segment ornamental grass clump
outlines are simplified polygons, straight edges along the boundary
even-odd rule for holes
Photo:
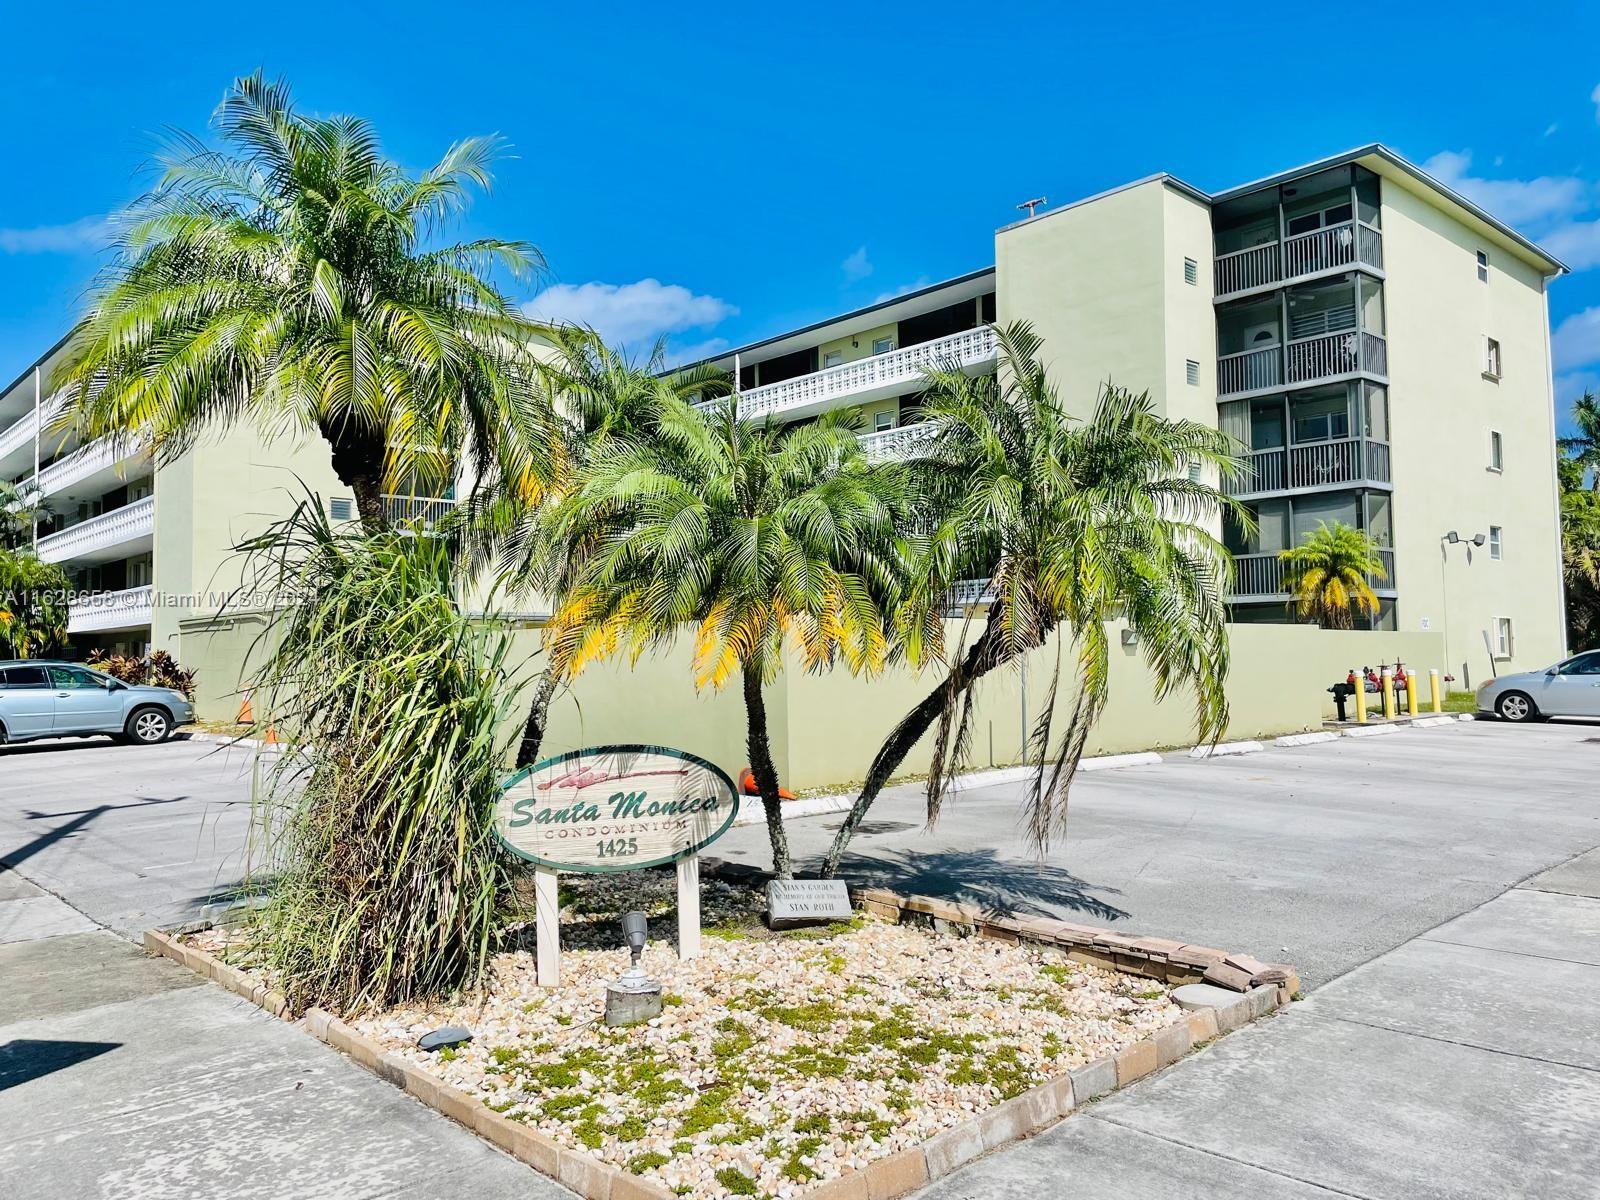
[[[456,601],[445,540],[388,533],[369,537],[330,529],[319,505],[308,503],[247,548],[289,602],[271,632],[256,685],[286,746],[259,799],[262,835],[258,863],[273,873],[267,900],[256,916],[253,952],[297,1010],[312,1006],[348,1013],[474,988],[484,979],[500,898],[509,892],[508,866],[491,833],[504,749],[496,737],[516,690],[506,682],[504,633],[487,622],[470,620]]]

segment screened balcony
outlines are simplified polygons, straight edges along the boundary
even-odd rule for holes
[[[1362,167],[1345,166],[1276,188],[1270,188],[1220,204],[1215,211],[1215,292],[1220,301],[1310,280],[1329,273],[1358,267],[1381,275],[1384,267],[1379,180]]]
[[[1377,544],[1383,576],[1375,574],[1368,579],[1379,598],[1395,597],[1395,561],[1392,546],[1392,500],[1386,492],[1352,490],[1267,499],[1245,505],[1256,521],[1257,529],[1247,534],[1234,520],[1225,521],[1224,541],[1235,562],[1235,581],[1231,599],[1256,601],[1271,600],[1287,602],[1290,598],[1284,579],[1283,551],[1303,542],[1323,524],[1340,523],[1367,531]]]
[[[1381,282],[1353,272],[1326,282],[1281,291],[1259,300],[1242,302],[1218,310],[1218,398],[1258,394],[1275,389],[1304,387],[1364,375],[1386,380],[1388,371]]]
[[[1361,485],[1387,489],[1391,483],[1386,388],[1363,380],[1297,393],[1219,405],[1219,426],[1246,449],[1243,470],[1222,480],[1224,491],[1237,498]]]

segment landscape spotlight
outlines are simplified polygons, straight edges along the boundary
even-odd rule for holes
[[[1457,531],[1451,529],[1444,537],[1445,542],[1452,545],[1460,543],[1461,539]]]
[[[1486,541],[1486,536],[1482,533],[1473,534],[1471,541],[1475,547],[1482,547]]]
[[[631,971],[639,972],[643,950],[648,940],[648,925],[646,915],[640,911],[630,911],[624,915],[621,922],[624,938],[630,949],[631,955]]]

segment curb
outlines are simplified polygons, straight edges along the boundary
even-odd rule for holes
[[[1401,731],[1402,726],[1391,724],[1382,724],[1380,725],[1361,725],[1342,731],[1344,737],[1366,737],[1393,734]]]
[[[1188,757],[1196,759],[1204,759],[1258,753],[1264,751],[1264,746],[1258,741],[1226,742],[1194,746],[1188,750]]]
[[[1285,747],[1295,747],[1322,743],[1337,740],[1340,735],[1334,731],[1311,732],[1281,736],[1274,739],[1274,745]]]
[[[1069,1116],[1073,1109],[1167,1067],[1201,1046],[1287,1004],[1300,986],[1295,968],[1159,937],[1134,937],[1047,918],[985,915],[970,906],[876,889],[855,889],[851,897],[867,912],[912,924],[946,922],[968,928],[977,936],[1054,948],[1068,960],[1168,982],[1204,982],[1234,996],[1225,1003],[1185,1006],[1182,1018],[1128,1046],[1070,1070],[910,1147],[794,1195],[797,1200],[897,1200],[983,1155],[1025,1138]],[[284,997],[212,955],[155,929],[144,933],[145,951],[172,959],[307,1032],[431,1108],[588,1200],[670,1200],[673,1194],[660,1185],[558,1143],[548,1136],[489,1109],[479,1097],[456,1088],[368,1038],[323,1009],[311,1009],[295,1022]],[[729,871],[720,860],[705,860],[708,870]]]

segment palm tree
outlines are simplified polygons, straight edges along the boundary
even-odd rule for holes
[[[925,734],[937,730],[927,792],[928,820],[936,819],[947,779],[965,755],[973,709],[971,691],[980,679],[1061,635],[1044,710],[1028,735],[1028,759],[1040,763],[1029,792],[1028,819],[1033,838],[1042,847],[1066,816],[1066,794],[1089,733],[1106,703],[1109,667],[1107,621],[1125,619],[1156,679],[1158,699],[1185,685],[1194,691],[1199,738],[1218,737],[1229,720],[1224,688],[1229,662],[1224,600],[1232,560],[1205,527],[1234,506],[1212,486],[1189,477],[1195,465],[1219,474],[1237,468],[1233,441],[1211,427],[1157,416],[1148,397],[1106,386],[1086,423],[1066,411],[1039,358],[1041,340],[1025,322],[999,330],[1000,360],[996,374],[970,378],[954,364],[929,372],[922,409],[929,433],[913,469],[927,508],[914,582],[900,611],[899,632],[909,662],[945,661],[943,678],[886,737],[822,865],[823,876],[834,875],[851,838],[880,791]],[[990,597],[985,616],[968,616],[952,652],[943,651],[943,621],[957,581],[976,578]],[[1056,709],[1064,654],[1074,660],[1077,686],[1059,730]]]
[[[659,342],[645,359],[637,360],[607,345],[594,329],[564,325],[551,333],[554,353],[541,359],[541,384],[546,394],[532,406],[527,420],[514,408],[507,445],[520,446],[530,459],[544,452],[560,465],[526,487],[518,484],[518,473],[501,469],[492,485],[460,510],[464,553],[472,573],[497,566],[500,586],[512,597],[560,596],[568,589],[583,543],[566,544],[550,535],[551,501],[571,488],[574,467],[592,461],[597,453],[617,441],[650,437],[658,411],[668,402],[720,397],[730,389],[726,373],[707,367],[667,373],[665,341]],[[552,653],[539,675],[517,751],[517,768],[531,765],[538,757],[552,700],[565,675]],[[549,416],[555,413],[556,435],[552,440]]]
[[[1280,553],[1279,558],[1284,565],[1285,585],[1300,616],[1315,618],[1324,629],[1352,629],[1355,615],[1372,616],[1380,606],[1370,581],[1387,578],[1377,545],[1366,532],[1335,521],[1331,526],[1324,522],[1297,547]]]
[[[35,523],[44,519],[49,513],[37,488],[29,484],[15,484],[0,480],[0,549],[15,550],[31,542]]]
[[[589,662],[625,651],[634,659],[693,630],[695,686],[720,688],[738,679],[747,713],[747,750],[764,808],[776,874],[790,878],[792,866],[780,810],[779,781],[771,751],[763,685],[777,675],[787,646],[809,670],[825,670],[842,659],[852,672],[879,671],[888,657],[888,611],[900,580],[896,527],[905,507],[902,473],[868,465],[849,424],[854,414],[832,412],[810,425],[781,430],[740,420],[736,398],[703,411],[670,396],[657,407],[649,437],[606,442],[581,466],[572,493],[553,507],[551,530],[570,571],[548,631],[556,660],[575,676]]]
[[[41,561],[29,550],[14,551],[0,548],[0,651],[7,657],[40,657],[50,654],[65,644],[68,632],[69,606],[66,598],[72,584],[59,566]]]
[[[287,86],[255,75],[237,80],[213,117],[222,150],[181,134],[162,156],[160,180],[119,220],[115,260],[73,336],[56,379],[71,401],[56,425],[86,438],[135,433],[149,437],[159,459],[171,460],[209,432],[250,416],[269,431],[317,434],[331,446],[333,471],[353,493],[367,531],[384,527],[384,483],[408,477],[443,483],[453,477],[461,447],[469,447],[481,474],[497,462],[506,400],[530,393],[535,370],[529,344],[545,327],[524,318],[493,282],[496,272],[524,279],[543,267],[538,250],[524,242],[485,239],[446,245],[436,239],[464,207],[472,187],[487,188],[500,140],[475,137],[455,144],[436,166],[413,177],[382,156],[373,127],[353,117],[312,118],[294,110]]]
[[[1586,391],[1573,405],[1572,418],[1578,432],[1575,436],[1558,438],[1558,446],[1561,452],[1577,465],[1580,480],[1591,471],[1595,472],[1591,486],[1600,491],[1600,403],[1593,392]]]

